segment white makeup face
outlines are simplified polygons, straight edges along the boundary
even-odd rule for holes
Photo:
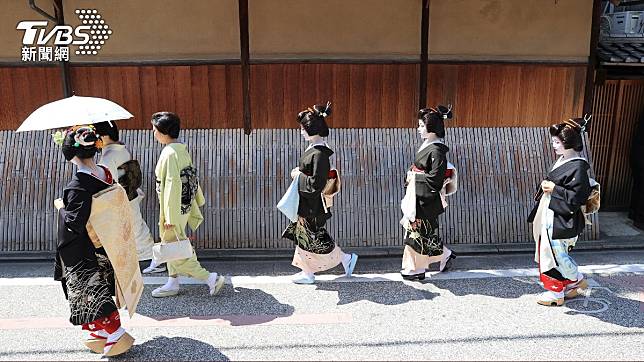
[[[301,125],[300,130],[301,128],[301,134],[306,141],[308,141],[312,138],[311,137]]]
[[[551,137],[552,146],[554,150],[556,155],[563,155],[565,148],[563,144],[559,138],[555,136]]]
[[[428,132],[425,124],[422,120],[418,120],[418,126],[417,130],[420,137],[424,139],[428,138],[429,132]]]

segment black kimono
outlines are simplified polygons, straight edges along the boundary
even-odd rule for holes
[[[576,237],[582,233],[585,227],[585,218],[581,210],[581,206],[585,204],[590,195],[591,191],[588,173],[590,166],[587,161],[580,159],[573,159],[561,165],[548,173],[546,180],[551,181],[555,184],[550,200],[549,207],[554,213],[552,239],[564,239]],[[536,203],[528,217],[528,222],[533,222],[538,209],[540,199],[543,193],[540,184],[537,191]]]
[[[89,236],[86,227],[91,213],[92,195],[107,188],[111,185],[87,173],[77,172],[65,188],[63,197],[64,207],[59,210],[60,215],[58,235],[58,243],[56,251],[55,279],[61,281],[63,289],[71,310],[70,322],[75,325],[83,325],[109,316],[117,310],[113,297],[115,290],[114,272],[104,248],[95,248]],[[104,169],[109,176],[109,171]]]
[[[417,153],[412,168],[423,172],[415,175],[416,203],[416,221],[412,226],[411,232],[407,232],[404,242],[421,255],[437,256],[443,254],[443,245],[439,235],[438,216],[444,212],[440,194],[444,181],[447,168],[447,160],[446,155],[449,150],[447,146],[439,142],[428,145]]]
[[[301,157],[299,163],[299,169],[302,173],[299,177],[299,196],[298,215],[303,219],[298,223],[291,223],[284,232],[282,236],[293,241],[301,248],[306,251],[318,254],[329,254],[335,247],[335,243],[324,227],[327,221],[331,216],[331,212],[325,212],[321,194],[329,178],[330,164],[329,158],[334,152],[325,145],[317,145],[308,149]]]

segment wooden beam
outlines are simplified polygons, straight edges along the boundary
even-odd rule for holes
[[[46,18],[56,22],[57,25],[64,25],[64,10],[62,0],[53,0],[54,10],[55,12],[53,16],[42,9],[38,7],[34,0],[28,0],[29,7]],[[61,81],[63,89],[63,93],[64,97],[68,97],[73,94],[72,90],[72,86],[71,79],[68,62],[64,61],[60,62],[61,72]]]
[[[61,73],[61,77],[63,89],[63,93],[64,97],[69,97],[73,95],[73,89],[71,77],[71,73],[69,67],[69,61],[60,61]],[[54,0],[54,4],[55,16],[57,25],[65,25],[64,14],[64,10],[62,0]]]
[[[250,95],[250,74],[249,39],[249,28],[248,5],[248,0],[238,0],[239,8],[240,45],[241,53],[242,88],[243,110],[243,118],[244,132],[246,135],[250,135],[252,131]]]
[[[601,16],[602,14],[601,0],[593,0],[593,10],[589,48],[589,54],[586,72],[586,77],[583,107],[583,114],[590,114],[592,111],[592,107],[594,91],[594,78],[597,59],[597,49],[599,40]]]
[[[420,72],[419,85],[419,103],[418,101],[419,108],[425,108],[427,101],[427,90],[428,68],[429,57],[428,54],[429,26],[429,12],[430,0],[422,0],[421,32]]]

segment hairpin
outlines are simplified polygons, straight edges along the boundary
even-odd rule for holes
[[[591,119],[592,115],[588,114],[585,114],[583,118],[584,119],[584,123],[581,127],[581,131],[584,132],[587,127],[588,124]]]

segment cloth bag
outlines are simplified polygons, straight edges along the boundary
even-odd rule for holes
[[[590,178],[591,193],[587,200],[585,204],[580,207],[584,215],[585,219],[585,223],[588,225],[592,225],[592,222],[590,218],[591,215],[598,212],[600,208],[601,194],[601,188],[599,183],[595,180]]]
[[[171,261],[191,258],[193,254],[193,248],[190,239],[179,239],[177,231],[176,233],[175,231],[176,241],[168,242],[163,241],[154,245],[152,249],[153,259],[157,264],[165,263]]]
[[[443,187],[440,192],[441,201],[443,206],[443,208],[447,208],[448,204],[446,198],[456,193],[458,189],[458,172],[456,168],[452,163],[448,162],[447,167],[446,173],[443,185]]]
[[[322,201],[325,213],[328,213],[328,209],[333,206],[333,197],[338,194],[341,188],[341,181],[337,169],[331,169],[329,172],[329,176],[326,184],[324,188],[321,193]]]
[[[291,222],[297,222],[298,220],[299,194],[299,173],[298,176],[294,178],[292,182],[287,190],[276,206],[278,210],[284,214]]]

